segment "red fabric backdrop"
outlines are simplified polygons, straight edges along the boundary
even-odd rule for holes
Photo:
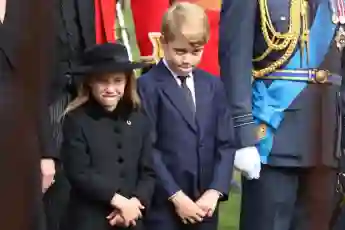
[[[210,10],[206,10],[209,19],[210,25],[210,39],[208,43],[205,47],[205,51],[204,52],[203,57],[199,66],[202,69],[217,76],[219,76],[218,52],[218,43],[219,35],[218,37],[219,20],[219,16],[220,12],[218,11]]]
[[[153,48],[148,36],[149,32],[160,32],[161,20],[165,11],[169,6],[169,0],[131,0],[131,4],[136,35],[137,40],[141,55],[144,56],[148,56],[152,54]],[[176,0],[179,1],[189,1],[200,5],[206,10],[211,28],[211,34],[209,43],[206,45],[203,57],[199,66],[201,68],[209,72],[218,76],[219,75],[218,54],[218,30],[220,6],[220,0]],[[96,39],[97,43],[111,42],[115,42],[114,30],[116,13],[115,6],[116,0],[95,0],[95,11]]]
[[[148,56],[152,54],[153,48],[148,36],[148,32],[160,32],[161,22],[164,13],[169,6],[169,0],[131,0],[131,4],[136,32],[136,36],[141,55],[144,56]]]
[[[116,0],[94,0],[95,4],[95,25],[96,39],[96,43],[99,44],[107,42],[115,42],[115,35],[114,30],[115,26],[116,10]]]

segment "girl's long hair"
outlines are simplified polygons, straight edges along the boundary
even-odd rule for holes
[[[126,84],[123,97],[122,99],[126,106],[133,110],[139,108],[140,104],[140,100],[137,92],[136,81],[134,71],[130,71],[125,73],[126,77]],[[96,76],[87,76],[83,82],[79,83],[79,85],[77,85],[77,94],[76,98],[71,101],[67,106],[62,115],[62,117],[69,113],[70,112],[84,104],[89,100],[90,96],[90,89],[88,84],[91,77],[98,77]]]

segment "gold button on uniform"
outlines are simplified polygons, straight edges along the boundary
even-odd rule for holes
[[[329,71],[321,70],[317,70],[315,74],[315,81],[318,83],[325,83],[327,81],[329,73],[327,72]]]
[[[266,132],[267,126],[264,124],[260,124],[258,128],[257,134],[257,138],[260,140],[264,138],[266,136]]]

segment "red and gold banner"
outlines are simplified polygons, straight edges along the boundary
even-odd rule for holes
[[[153,48],[150,40],[148,34],[151,32],[160,32],[161,21],[164,13],[169,6],[169,0],[131,0],[131,6],[135,28],[136,36],[141,55],[144,56],[149,56],[152,54]],[[95,8],[95,16],[96,38],[96,43],[114,42],[115,38],[114,29],[116,17],[116,0],[94,0]]]
[[[162,18],[165,12],[169,6],[169,0],[131,0],[131,7],[133,15],[133,20],[134,22],[137,41],[141,56],[148,56],[152,55],[153,51],[153,47],[149,37],[149,33],[159,32],[161,26]]]
[[[153,47],[152,42],[149,37],[150,32],[151,33],[159,32],[161,26],[162,16],[169,6],[171,1],[169,0],[131,0],[131,6],[137,41],[141,56],[151,56],[153,52]],[[208,16],[211,29],[210,30],[210,38],[209,42],[205,47],[204,54],[199,67],[215,75],[219,76],[218,53],[218,33],[220,14],[221,0],[174,0],[177,1],[186,1],[197,4],[204,8]],[[95,0],[96,18],[96,33],[97,43],[110,42],[114,41],[115,39],[113,31],[116,14],[115,8],[116,0]]]
[[[96,44],[100,44],[108,42],[115,42],[115,35],[114,31],[116,15],[116,0],[94,0],[95,8],[95,22]]]

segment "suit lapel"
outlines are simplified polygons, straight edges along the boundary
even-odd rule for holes
[[[95,11],[94,0],[77,0],[78,6],[78,12],[80,20],[81,28],[86,47],[90,47],[96,43],[95,32]]]
[[[158,81],[160,81],[161,88],[163,92],[173,105],[179,112],[183,118],[194,131],[197,131],[197,128],[195,120],[194,114],[189,107],[189,106],[185,97],[181,89],[169,71],[165,66],[164,63],[160,62],[157,66],[157,70],[158,70],[156,74]]]

